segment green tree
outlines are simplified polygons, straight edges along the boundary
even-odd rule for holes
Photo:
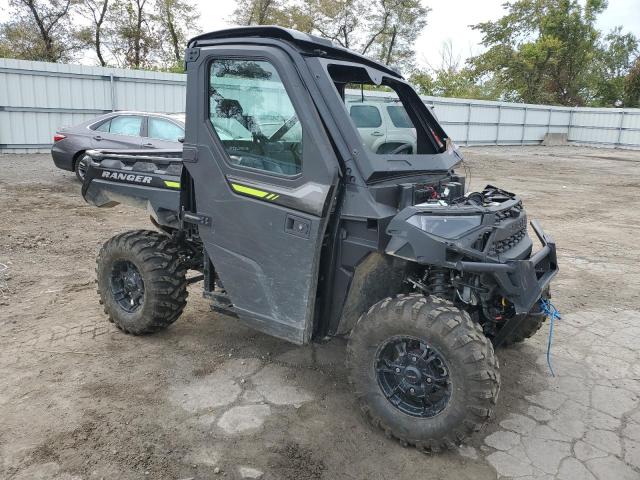
[[[413,69],[415,55],[414,44],[420,34],[425,27],[429,9],[421,4],[420,0],[379,0],[378,4],[374,6],[374,11],[378,12],[369,28],[368,40],[361,52],[367,54],[366,47],[371,44],[376,58],[383,63],[400,67],[407,72]]]
[[[628,107],[640,108],[640,58],[639,56],[625,78],[624,83],[624,105]]]
[[[159,39],[160,57],[163,64],[173,69],[183,70],[184,51],[187,40],[187,30],[189,26],[193,26],[197,21],[198,12],[195,6],[188,0],[156,0],[155,5],[155,12],[154,19],[157,24],[160,35]]]
[[[250,25],[276,24],[329,38],[340,46],[354,50],[384,63],[400,67],[407,71],[411,70],[415,55],[413,44],[426,24],[426,20],[429,9],[422,6],[420,0],[295,0],[240,0],[232,18],[235,23]]]
[[[462,64],[459,55],[455,55],[452,42],[448,41],[444,43],[440,51],[440,60],[438,65],[430,65],[425,69],[419,69],[410,77],[410,81],[422,95],[463,98],[496,100],[500,97],[491,79],[484,82],[477,78],[473,69]]]
[[[638,41],[635,36],[629,33],[623,34],[620,26],[605,36],[599,47],[599,52],[594,59],[593,78],[593,97],[589,103],[594,106],[612,107],[625,105],[625,78],[638,54]]]
[[[238,0],[236,8],[231,19],[235,23],[243,25],[261,25],[278,24],[286,16],[284,12],[283,3],[281,0]]]
[[[326,38],[330,39],[340,46],[351,49],[360,50],[359,37],[365,28],[365,19],[368,14],[365,0],[308,0],[306,11],[310,18],[310,23],[314,32]]]
[[[508,14],[497,20],[481,23],[473,27],[483,34],[482,44],[487,47],[487,51],[471,60],[477,75],[493,75],[505,98],[527,102],[569,105],[582,105],[587,102],[592,81],[592,69],[598,50],[599,32],[595,26],[596,18],[606,7],[606,0],[586,0],[583,7],[578,0],[519,0],[504,4]]]
[[[79,9],[80,13],[91,22],[90,26],[85,27],[79,31],[77,36],[84,45],[94,50],[100,66],[107,66],[105,47],[104,43],[105,37],[109,35],[107,20],[110,4],[110,0],[82,0]]]
[[[126,68],[151,68],[157,64],[158,58],[159,39],[156,25],[154,23],[148,0],[115,0],[113,6],[109,11],[108,21],[112,27],[111,51],[118,66]]]
[[[12,15],[9,21],[0,25],[0,52],[4,55],[14,58],[54,62],[63,62],[71,60],[82,47],[73,34],[70,19],[70,14],[78,0],[9,0]]]

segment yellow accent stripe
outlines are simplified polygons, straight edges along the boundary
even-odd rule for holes
[[[272,201],[277,199],[281,195],[272,193],[240,184],[235,183],[231,183],[232,189],[236,192],[245,194],[253,196],[259,198]]]
[[[172,188],[181,188],[181,186],[180,182],[171,181],[167,181],[165,180],[164,182],[167,187]]]
[[[266,197],[269,193],[261,190],[242,185],[233,183],[231,185],[234,191],[246,194],[260,198]]]

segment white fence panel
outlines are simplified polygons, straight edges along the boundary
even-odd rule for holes
[[[47,151],[50,147],[53,135],[58,128],[75,124],[109,111],[118,110],[134,110],[171,113],[180,113],[185,111],[186,76],[180,74],[58,64],[7,59],[0,59],[0,153],[36,151]],[[640,109],[616,109],[576,108],[435,97],[422,97],[426,104],[432,106],[447,133],[460,145],[494,145],[539,144],[547,133],[567,133],[570,142],[605,145],[619,147],[640,148]],[[367,98],[383,102],[394,99],[389,95],[366,91]],[[349,98],[358,99],[361,91],[352,91]]]

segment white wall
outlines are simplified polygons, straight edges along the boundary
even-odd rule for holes
[[[60,64],[7,59],[0,59],[0,153],[15,153],[47,151],[57,128],[75,124],[111,110],[135,110],[173,113],[185,111],[186,75],[179,74]],[[640,149],[640,109],[617,109],[575,108],[434,97],[423,97],[425,103],[432,105],[445,130],[459,145],[487,145],[538,144],[547,132],[568,133],[569,141],[574,142]],[[388,96],[377,94],[380,101],[389,100]]]

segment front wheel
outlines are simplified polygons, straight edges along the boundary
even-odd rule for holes
[[[537,333],[541,328],[544,322],[547,318],[545,314],[540,312],[534,312],[529,314],[523,319],[521,321],[517,328],[508,335],[506,337],[503,341],[501,347],[507,347],[514,344],[523,342]]]
[[[113,237],[104,244],[98,256],[96,272],[99,294],[106,313],[114,324],[126,333],[137,335],[155,332],[172,324],[181,314],[186,304],[187,292],[186,269],[179,246],[167,235],[155,231],[139,230],[124,233]]]
[[[492,415],[496,404],[500,385],[498,365],[491,343],[466,313],[448,302],[439,298],[414,294],[388,298],[377,303],[361,316],[350,336],[347,353],[347,362],[350,378],[363,411],[371,422],[405,445],[412,445],[422,450],[435,452],[461,444],[469,435],[483,427]]]

